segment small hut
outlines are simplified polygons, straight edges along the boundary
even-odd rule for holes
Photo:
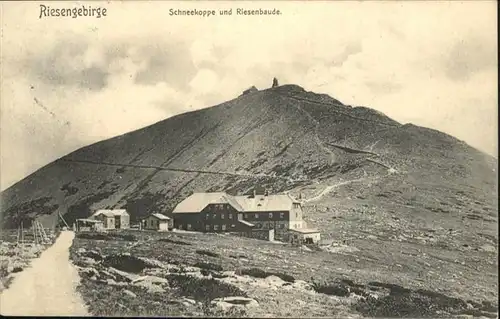
[[[148,230],[165,231],[167,231],[173,228],[173,220],[170,218],[162,214],[156,213],[154,213],[142,219],[141,218],[140,229]]]
[[[101,221],[105,229],[126,229],[130,228],[130,216],[125,209],[102,209],[104,210],[99,210],[94,213],[89,219]]]

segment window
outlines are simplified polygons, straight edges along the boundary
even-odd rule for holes
[[[224,219],[224,214],[222,212],[221,217],[221,219]]]
[[[269,218],[273,219],[271,218],[273,218],[273,213],[269,213]]]
[[[297,219],[298,217],[298,212],[296,212],[296,214],[295,215]]]
[[[209,215],[208,212],[205,216],[206,219],[209,219]]]
[[[187,229],[190,230],[191,230],[191,224],[187,224]]]
[[[284,226],[284,224],[280,224],[279,227],[280,229],[284,229],[285,224]]]
[[[245,214],[245,219],[248,219],[249,218],[249,214]]]
[[[284,215],[286,215],[284,213],[280,213],[280,219],[284,219]]]
[[[210,229],[210,225],[206,225],[205,227],[206,231],[209,231]]]
[[[213,219],[217,218],[216,217],[216,213],[213,214]]]
[[[221,230],[224,231],[226,230],[226,226],[224,223],[221,227]]]
[[[233,224],[232,223],[231,228],[235,228],[235,224]]]
[[[229,220],[230,218],[231,220],[233,216],[230,212],[228,215]]]
[[[218,226],[220,225],[214,225],[214,230],[216,231],[220,228]]]
[[[259,218],[259,214],[255,213],[255,219],[258,219]]]

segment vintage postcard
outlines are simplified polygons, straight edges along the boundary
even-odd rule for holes
[[[1,2],[0,77],[1,126],[0,153],[0,311],[1,315],[60,316],[361,318],[365,317],[426,318],[498,318],[498,54],[496,1],[5,1]]]

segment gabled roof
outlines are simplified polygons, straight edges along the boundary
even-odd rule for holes
[[[177,205],[173,211],[173,213],[197,213],[202,211],[207,205],[212,204],[229,204],[234,207],[238,211],[242,211],[242,208],[236,200],[231,196],[223,192],[217,192],[213,193],[194,193],[185,199]]]
[[[170,218],[162,214],[158,213],[153,213],[155,214],[152,214],[143,218],[142,219],[142,220],[150,217],[154,217],[160,220],[170,220]]]
[[[229,204],[235,208],[238,212],[261,212],[284,211],[288,211],[292,209],[294,203],[300,203],[293,198],[288,194],[267,195],[245,196],[232,196],[222,192],[218,192],[214,193],[195,193],[191,195],[178,204],[173,211],[173,213],[194,213],[201,212],[208,204]]]
[[[102,210],[98,210],[90,217],[96,217],[100,215],[103,215],[108,217],[121,216],[127,216],[129,215],[126,211],[125,209],[100,209]]]
[[[103,222],[99,220],[89,219],[77,219],[77,221],[87,222],[89,223],[93,223],[98,224],[96,223],[101,223]]]
[[[288,211],[292,209],[294,203],[299,203],[288,194],[275,194],[273,195],[267,195],[245,196],[234,196],[235,200],[240,204],[245,212],[261,212],[284,211]]]

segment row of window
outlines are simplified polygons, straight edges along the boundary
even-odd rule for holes
[[[213,206],[215,210],[224,210],[229,208],[229,205],[223,204],[214,204]]]
[[[255,223],[255,228],[258,229],[262,228],[267,229],[272,229],[274,228],[274,224],[265,224],[257,223],[256,225]],[[280,229],[284,229],[285,227],[285,225],[283,224],[279,224],[278,227]]]
[[[214,220],[217,216],[218,214],[220,217],[220,219],[225,219],[225,215],[224,213],[216,214],[218,213],[213,213],[212,216]],[[233,219],[233,214],[231,213],[228,214],[228,219]],[[207,213],[205,217],[207,219],[209,219],[209,215],[211,214]]]
[[[249,219],[253,217],[256,219],[260,219],[258,218],[262,215],[258,213],[253,214],[247,213],[245,213],[245,219]],[[213,219],[217,218],[218,214],[220,216],[220,219],[225,219],[225,215],[224,213],[216,214],[218,213],[212,213],[212,217]],[[280,215],[279,214],[280,219],[284,219],[285,218],[285,214],[283,213],[279,213]],[[268,213],[268,215],[270,219],[274,218],[274,213],[270,212],[272,213]],[[228,213],[228,219],[233,219],[233,215],[232,213]],[[208,212],[205,216],[206,219],[209,219],[209,214]],[[296,212],[296,217],[298,217],[298,215]]]
[[[212,230],[216,231],[220,230],[222,231],[226,231],[227,227],[225,224],[220,225],[214,224],[216,225],[211,225],[207,224],[206,226],[205,224],[205,230],[208,231]],[[235,224],[233,224],[229,227],[234,228],[236,227]]]

